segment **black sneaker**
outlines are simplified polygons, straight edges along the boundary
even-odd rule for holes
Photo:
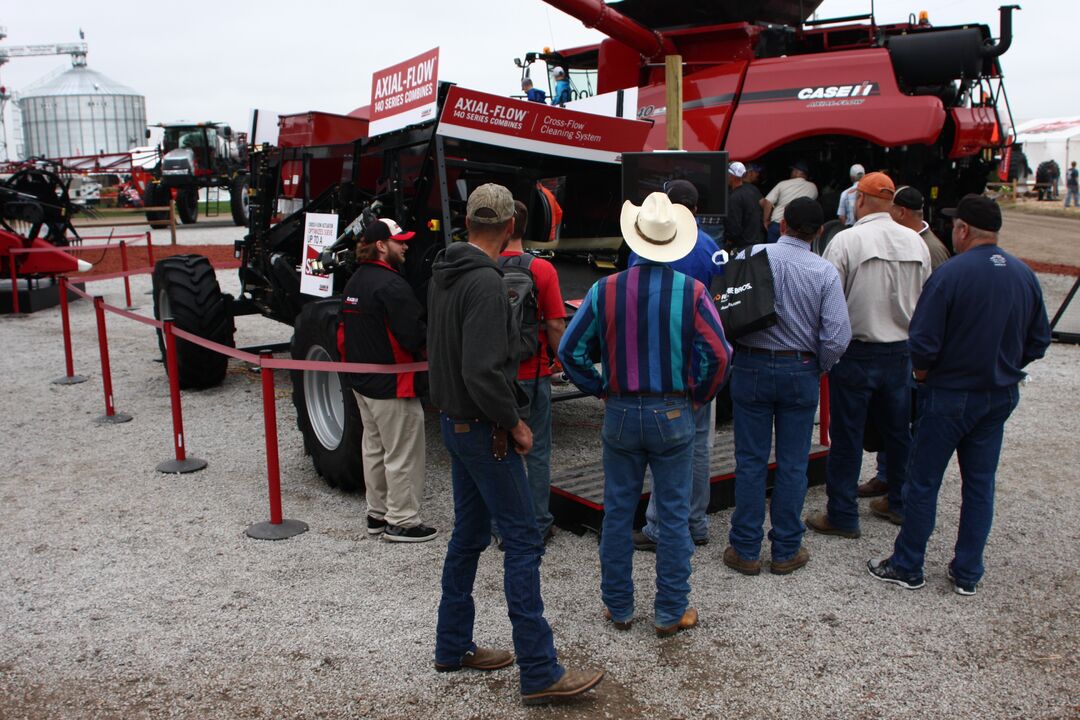
[[[956,580],[951,561],[947,569],[947,577],[953,584],[954,592],[959,595],[966,596],[974,596],[977,591],[977,584],[961,583]]]
[[[435,539],[439,532],[434,528],[426,526],[422,524],[410,527],[403,527],[388,524],[383,535],[384,541],[416,543],[429,541]]]
[[[914,575],[905,575],[896,570],[891,563],[891,557],[868,560],[867,565],[868,572],[877,579],[900,586],[906,589],[913,590],[920,588],[925,584],[922,574]]]
[[[388,524],[384,519],[376,518],[368,514],[367,519],[367,531],[370,536],[377,536],[383,534]]]
[[[709,539],[707,535],[703,537],[693,538],[694,545],[699,547],[709,545]]]

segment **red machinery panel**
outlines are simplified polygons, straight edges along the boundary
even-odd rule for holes
[[[955,128],[954,140],[948,157],[952,159],[973,155],[981,152],[984,148],[994,146],[999,143],[996,114],[993,108],[987,107],[977,107],[973,108],[954,108],[949,111]]]
[[[737,61],[685,75],[683,82],[683,148],[688,151],[717,151],[731,121],[733,105],[742,75],[747,63],[743,61]],[[638,117],[643,120],[655,121],[646,141],[646,150],[666,150],[666,97],[663,83],[640,88],[638,99]]]
[[[321,112],[309,111],[310,112],[279,116],[279,147],[304,147],[350,143],[358,138],[367,137],[368,123],[366,119]]]
[[[824,135],[843,135],[860,137],[884,147],[912,144],[934,144],[943,129],[946,115],[941,100],[931,96],[908,96],[899,92],[888,51],[884,49],[869,49],[800,56],[775,58],[756,61],[749,68],[725,148],[733,159],[752,159],[799,138]]]

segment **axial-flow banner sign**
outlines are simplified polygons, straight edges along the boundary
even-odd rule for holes
[[[578,112],[533,102],[521,101],[453,86],[444,104],[438,128],[439,135],[528,151],[603,162],[619,163],[623,152],[637,152],[642,150],[651,125],[644,122]]]
[[[369,135],[377,135],[428,120],[434,119],[437,109],[437,82],[439,49],[435,48],[415,57],[375,73],[372,80],[371,107]]]

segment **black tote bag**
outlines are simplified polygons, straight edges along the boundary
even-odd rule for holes
[[[730,260],[725,264],[723,274],[714,285],[714,298],[727,340],[733,340],[776,324],[775,297],[773,280],[766,249],[751,255],[752,248],[746,248],[747,258]]]

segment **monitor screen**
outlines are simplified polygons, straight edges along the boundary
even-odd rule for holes
[[[727,193],[727,174],[728,152],[656,152],[624,153],[622,157],[622,180],[623,198],[639,206],[651,192],[664,192],[668,183],[676,179],[688,180],[696,186],[699,197],[697,215],[702,225],[716,224],[726,215]]]

